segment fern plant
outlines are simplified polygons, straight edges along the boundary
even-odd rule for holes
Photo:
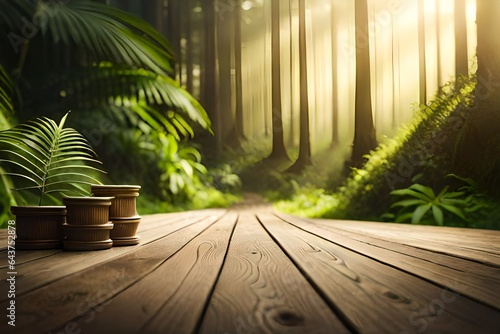
[[[14,191],[26,191],[35,195],[39,206],[43,204],[45,199],[49,198],[54,202],[60,201],[61,197],[66,194],[88,195],[89,193],[84,186],[101,182],[97,178],[104,170],[92,165],[101,164],[91,147],[83,136],[72,128],[63,128],[68,115],[69,111],[58,124],[49,118],[39,118],[16,126],[10,129],[0,132],[0,162],[5,170],[5,174],[11,177],[14,182]]]
[[[460,191],[449,191],[449,186],[446,186],[436,195],[432,188],[419,184],[414,184],[407,188],[395,190],[389,193],[394,196],[403,197],[403,199],[392,204],[391,208],[400,208],[399,212],[394,217],[396,222],[406,222],[411,221],[412,224],[417,224],[421,222],[433,222],[438,225],[444,225],[444,213],[448,212],[455,216],[467,221],[463,208],[468,205],[467,199],[463,198],[465,193]]]

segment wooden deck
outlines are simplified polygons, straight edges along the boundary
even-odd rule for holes
[[[144,216],[138,233],[142,238],[140,245],[93,252],[71,252],[59,250],[33,251],[17,251],[15,287],[16,329],[7,325],[5,314],[9,302],[7,294],[7,258],[5,246],[2,250],[0,307],[2,311],[0,333],[337,333],[500,333],[500,232],[462,229],[361,222],[302,219],[273,212],[265,207],[251,206],[228,210],[209,210]],[[7,244],[2,233],[2,247]]]

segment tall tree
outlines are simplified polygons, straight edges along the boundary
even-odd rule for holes
[[[456,67],[455,74],[457,77],[461,75],[468,76],[468,67],[467,44],[467,39],[466,0],[455,0],[455,61]]]
[[[337,71],[338,61],[337,52],[339,45],[338,46],[337,35],[336,10],[335,5],[337,1],[333,0],[331,4],[330,15],[330,21],[332,53],[332,110],[332,137],[331,146],[337,145],[339,140],[338,129],[339,129],[338,122],[338,103],[337,84],[338,86]]]
[[[201,64],[201,88],[200,97],[202,104],[208,113],[213,122],[215,135],[212,139],[216,141],[210,143],[216,150],[217,153],[222,151],[221,123],[218,100],[218,75],[217,71],[218,67],[217,48],[217,19],[216,21],[217,14],[213,5],[211,2],[201,1],[203,16],[204,45],[203,48],[203,64]]]
[[[271,29],[272,33],[272,150],[269,158],[274,159],[288,159],[288,157],[284,142],[284,133],[282,113],[281,79],[281,65],[280,24],[281,20],[280,19],[280,1],[273,1],[271,13],[272,19],[272,25]]]
[[[494,32],[500,30],[500,21],[497,16],[500,11],[500,1],[494,0],[479,0],[477,4],[477,54],[478,64],[475,108],[469,112],[459,138],[457,153],[455,160],[457,168],[465,175],[471,176],[484,187],[493,191],[496,195],[500,196],[500,142],[500,83],[500,40]]]
[[[182,84],[182,73],[181,66],[182,68],[181,53],[181,32],[180,19],[179,12],[181,8],[178,0],[169,0],[167,10],[167,36],[172,46],[176,60],[174,65],[174,69],[177,80]],[[141,2],[142,7],[148,7],[146,2]]]
[[[419,104],[426,104],[427,100],[427,84],[426,61],[426,45],[425,22],[425,0],[418,0],[418,35],[419,57]]]
[[[368,12],[367,0],[355,0],[355,18],[356,72],[355,112],[355,128],[353,146],[351,160],[351,166],[355,167],[359,167],[363,165],[364,161],[363,155],[367,154],[371,150],[375,148],[377,144],[376,139],[372,113],[371,94],[370,63],[369,45]]]
[[[435,0],[435,6],[436,34],[436,38],[437,56],[436,54],[437,60],[437,77],[438,89],[440,90],[443,84],[442,79],[442,67],[441,62],[442,50],[441,39],[442,41],[441,34],[441,27],[440,12],[441,14],[440,5],[440,0]]]
[[[295,162],[289,169],[290,172],[299,172],[312,163],[311,156],[310,130],[309,123],[309,101],[307,80],[308,76],[307,69],[307,52],[306,29],[306,0],[299,0],[299,61],[300,83],[300,126],[299,149],[299,156]]]
[[[193,93],[193,57],[192,26],[192,0],[184,0],[185,24],[185,36],[186,40],[185,51],[186,73],[186,90],[191,93]]]
[[[223,138],[223,142],[226,143],[228,136],[228,131],[231,127],[232,111],[232,80],[231,76],[232,40],[233,16],[231,12],[223,12],[218,8],[216,15],[217,33],[217,57],[218,83],[217,87],[218,91],[218,100],[220,119],[220,127],[218,130],[217,136]]]
[[[233,41],[234,69],[234,97],[235,107],[233,120],[228,138],[229,139],[227,144],[232,146],[234,148],[241,148],[241,141],[245,139],[244,131],[243,112],[243,94],[242,90],[243,86],[242,50],[241,16],[241,0],[234,0],[233,32],[232,37]]]

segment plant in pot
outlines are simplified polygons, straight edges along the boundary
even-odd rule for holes
[[[54,121],[44,117],[31,120],[7,130],[0,132],[0,163],[5,171],[5,175],[9,176],[14,186],[17,202],[26,205],[11,207],[11,211],[16,217],[16,249],[47,249],[61,247],[63,242],[63,225],[66,220],[66,207],[60,205],[62,197],[69,194],[81,196],[89,195],[88,189],[90,184],[100,183],[99,175],[105,171],[97,167],[100,163],[90,145],[82,135],[72,128],[64,128],[69,111],[58,124]]]

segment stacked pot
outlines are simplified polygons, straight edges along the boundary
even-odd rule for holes
[[[95,250],[108,249],[112,247],[113,243],[110,237],[110,233],[113,227],[113,223],[109,221],[109,209],[111,205],[113,197],[64,197],[63,202],[67,210],[66,222],[63,226],[65,238],[63,243],[66,250]]]
[[[112,198],[110,207],[109,208],[109,219],[114,226],[110,233],[110,236],[113,242],[113,246],[125,246],[139,244],[140,236],[136,235],[136,232],[141,219],[136,210],[136,199],[139,195],[140,186],[136,185],[91,185],[91,192],[96,196],[108,196]]]

